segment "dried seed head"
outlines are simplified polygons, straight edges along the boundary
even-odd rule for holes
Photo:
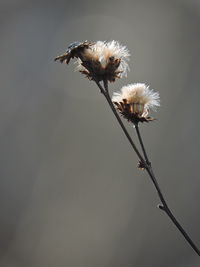
[[[107,80],[111,82],[115,82],[116,78],[120,78],[127,75],[127,71],[129,68],[127,63],[129,56],[129,52],[126,47],[121,45],[116,41],[106,42],[101,41],[97,41],[97,42],[90,46],[82,52],[77,62],[78,63],[77,70],[84,74],[90,79],[95,79],[99,81],[103,80]]]
[[[122,87],[121,92],[115,93],[113,95],[112,100],[116,107],[123,116],[129,121],[130,121],[135,124],[139,122],[147,122],[153,120],[153,118],[149,117],[148,116],[149,110],[151,109],[155,110],[156,106],[159,106],[160,104],[159,98],[159,94],[149,89],[149,87],[142,83],[137,83],[133,84],[130,84],[126,86]]]

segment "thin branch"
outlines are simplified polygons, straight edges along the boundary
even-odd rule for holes
[[[143,142],[140,132],[138,124],[136,124],[135,127],[139,141],[143,151],[147,165],[146,169],[155,187],[159,197],[162,203],[162,205],[158,205],[159,208],[164,211],[182,234],[197,254],[200,256],[200,252],[196,245],[193,242],[189,236],[177,220],[172,213],[170,209],[167,204],[165,199],[154,174],[153,171],[153,170],[146,152]]]
[[[144,165],[146,165],[146,163],[144,159],[134,143],[131,137],[125,127],[123,123],[114,106],[111,99],[110,98],[108,91],[106,88],[104,89],[99,82],[95,80],[95,81],[101,92],[105,97],[109,105],[117,120],[126,136],[132,147],[139,158]]]
[[[136,132],[141,146],[145,159],[147,164],[150,165],[150,161],[149,160],[144,146],[140,133],[138,123],[136,123],[135,126]]]

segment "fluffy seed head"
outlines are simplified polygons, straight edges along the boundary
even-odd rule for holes
[[[151,89],[143,83],[137,83],[133,84],[130,84],[126,86],[122,87],[121,92],[116,93],[116,91],[113,95],[112,100],[121,114],[129,121],[131,121],[134,123],[141,121],[141,122],[146,121],[152,120],[152,118],[148,117],[149,110],[151,109],[155,110],[156,106],[160,106],[160,101],[159,94]]]
[[[92,79],[94,75],[96,79],[100,81],[103,80],[107,80],[111,82],[115,81],[116,78],[120,78],[127,75],[127,71],[129,70],[128,64],[127,62],[130,55],[126,47],[121,45],[116,41],[107,42],[103,41],[97,41],[97,42],[85,49],[83,51],[80,58],[78,60],[78,65],[77,69],[84,74],[89,78]]]

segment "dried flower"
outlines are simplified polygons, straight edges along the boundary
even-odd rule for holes
[[[148,117],[149,109],[151,109],[155,110],[155,107],[160,105],[159,96],[159,94],[149,89],[149,87],[142,83],[136,83],[134,84],[130,84],[126,86],[122,87],[121,92],[115,93],[113,95],[112,100],[119,112],[129,121],[130,121],[135,124],[139,122],[147,122],[155,119]]]
[[[97,81],[106,80],[114,82],[116,78],[120,78],[127,75],[127,71],[129,68],[127,63],[129,56],[129,52],[126,47],[121,45],[116,41],[106,42],[101,41],[97,41],[94,45],[89,46],[87,50],[86,48],[82,54],[82,57],[79,58],[77,62],[78,63],[77,70],[86,75],[90,79],[94,79],[94,77]]]
[[[126,47],[121,45],[116,41],[104,42],[106,41],[98,41],[94,43],[86,41],[82,42],[75,42],[69,45],[67,50],[64,54],[59,56],[55,58],[55,61],[59,60],[62,64],[64,61],[67,65],[70,62],[71,58],[77,58],[77,64],[78,62],[77,70],[86,75],[90,80],[94,79],[97,81],[107,80],[111,82],[114,82],[116,78],[120,78],[127,75],[127,71],[129,68],[127,62],[130,55]]]

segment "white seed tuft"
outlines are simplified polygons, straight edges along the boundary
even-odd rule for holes
[[[147,112],[150,108],[151,109],[155,110],[157,106],[160,106],[160,99],[159,94],[158,92],[154,92],[154,90],[148,88],[150,87],[148,86],[143,83],[135,83],[133,84],[129,84],[121,88],[121,92],[116,92],[113,94],[112,101],[115,102],[123,102],[123,99],[126,99],[127,103],[130,104],[143,104],[144,106],[144,108]]]

